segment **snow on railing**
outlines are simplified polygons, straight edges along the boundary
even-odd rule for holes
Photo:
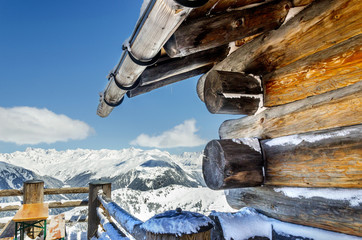
[[[115,203],[110,199],[107,198],[103,195],[99,194],[98,199],[101,203],[104,208],[108,213],[111,217],[113,217],[120,226],[128,233],[133,237],[138,240],[139,239],[145,239],[146,235],[146,232],[139,226],[143,224],[143,222],[130,214]]]
[[[99,217],[101,225],[105,231],[102,231],[102,230],[98,228],[98,239],[112,239],[129,240],[129,238],[125,237],[121,231],[113,225],[111,223],[104,215],[104,211],[100,208],[97,208],[97,216]]]

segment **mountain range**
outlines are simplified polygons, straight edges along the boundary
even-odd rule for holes
[[[5,153],[0,155],[0,189],[16,189],[21,188],[24,181],[31,179],[43,179],[47,188],[60,187],[87,187],[89,182],[100,179],[112,182],[112,196],[119,205],[138,217],[144,219],[160,212],[180,207],[184,209],[206,213],[215,210],[221,211],[230,210],[226,202],[223,191],[213,191],[205,187],[201,169],[202,153],[192,152],[174,156],[166,151],[155,150],[144,150],[133,148],[117,150],[110,150],[106,149],[98,150],[81,149],[61,151],[50,149],[28,148],[23,152]],[[73,197],[62,196],[65,200]],[[50,195],[47,200],[54,200]],[[58,201],[60,196],[54,196]],[[4,197],[1,201],[6,201]]]

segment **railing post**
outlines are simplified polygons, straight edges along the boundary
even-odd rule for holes
[[[95,181],[90,183],[89,184],[89,192],[88,213],[88,232],[87,239],[90,240],[94,235],[95,237],[97,232],[98,226],[100,223],[99,217],[98,219],[96,208],[100,206],[100,203],[97,197],[99,190],[103,190],[103,193],[107,196],[105,197],[111,198],[111,183],[102,181]]]
[[[40,180],[34,180],[36,179],[32,180],[29,180],[24,182],[23,189],[23,204],[38,203],[42,203],[44,200],[44,181]]]

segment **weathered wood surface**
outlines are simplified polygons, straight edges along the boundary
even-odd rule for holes
[[[44,195],[61,194],[72,194],[87,193],[89,192],[89,188],[87,187],[71,187],[67,188],[45,188],[44,191]]]
[[[360,34],[332,47],[319,52],[297,61],[273,72],[263,77],[265,95],[264,106],[268,107],[287,103],[340,88],[356,83],[362,79],[362,34]]]
[[[320,1],[315,1],[287,22],[278,29],[265,34],[242,46],[218,64],[215,65],[212,70],[233,71],[252,73],[255,75],[269,73],[277,69],[292,63],[298,60],[328,48],[362,33],[362,15],[360,10],[362,7],[362,2],[358,0],[322,0]],[[203,91],[206,74],[199,80],[197,92],[202,101],[204,100]]]
[[[49,208],[60,208],[77,207],[88,206],[88,200],[68,200],[70,201],[58,202],[49,202]]]
[[[328,187],[351,188],[362,188],[362,125],[346,127],[326,130],[265,140],[260,141],[265,160],[265,185],[289,186],[300,187]]]
[[[197,21],[198,18],[203,18],[201,17],[213,15],[218,13],[243,7],[248,7],[253,4],[259,4],[265,2],[265,0],[209,0],[207,3],[202,6],[198,8],[193,9],[189,15],[186,19],[185,22],[193,21]]]
[[[242,187],[262,186],[264,180],[263,173],[263,169],[264,163],[258,138],[248,138],[248,139],[220,140],[213,140],[208,143],[205,148],[204,153],[202,168],[204,179],[208,187],[215,190]]]
[[[318,196],[315,192],[325,192],[326,195],[331,194],[334,196],[348,195],[355,194],[361,196],[361,190],[333,189],[303,189],[316,197],[303,198],[305,197],[288,197],[280,190],[294,192],[302,189],[298,188],[292,190],[285,188],[275,190],[271,187],[256,187],[254,188],[232,189],[226,191],[226,198],[230,206],[235,209],[239,209],[243,207],[252,207],[259,211],[264,215],[284,221],[343,233],[353,235],[362,236],[362,225],[361,216],[362,206],[360,203],[354,204],[346,200],[332,200]]]
[[[273,138],[295,134],[332,128],[355,125],[362,123],[362,81],[346,87],[308,98],[287,104],[268,109],[256,115],[234,120],[225,121],[220,127],[219,134],[222,139],[226,139],[252,137],[256,137],[264,139]]]
[[[38,203],[42,203],[44,200],[44,181],[40,180],[30,180],[23,183],[23,204]]]
[[[259,108],[260,103],[263,101],[262,96],[261,81],[250,75],[247,75],[243,73],[219,71],[212,71],[206,76],[204,92],[205,100],[205,104],[210,113],[225,114],[240,114],[251,115],[255,113]]]
[[[17,196],[21,196],[23,195],[23,191],[22,190],[12,189],[4,189],[0,190],[0,197],[4,197]]]
[[[111,183],[100,181],[96,181],[89,184],[88,213],[88,226],[87,239],[89,240],[97,234],[98,226],[100,223],[100,221],[97,215],[97,209],[101,204],[99,200],[98,199],[98,193],[101,189],[105,195],[110,198],[111,196]]]
[[[213,65],[218,62],[224,59],[227,55],[229,51],[229,47],[227,45],[205,51],[199,52],[188,56],[177,58],[169,58],[162,61],[161,60],[154,65],[149,67],[141,74],[140,78],[141,82],[140,84],[141,86],[156,82],[161,80],[197,69],[211,64]]]
[[[207,72],[212,68],[214,64],[210,64],[210,65],[203,66],[203,67],[192,70],[188,72],[182,73],[178,75],[172,76],[170,77],[156,82],[141,86],[139,86],[135,89],[127,92],[127,96],[130,98],[149,92],[168,85],[184,80],[188,79],[195,76],[206,73]]]
[[[127,92],[127,97],[133,97],[153,90],[185,79],[202,74],[206,72],[211,69],[214,64],[224,59],[229,51],[229,46],[223,46],[221,47],[193,54],[185,57],[177,58],[169,58],[162,61],[161,60],[153,66],[147,67],[145,71],[141,74],[140,79],[140,85],[135,89]]]
[[[141,16],[137,25],[127,45],[128,51],[123,53],[119,62],[114,69],[116,79],[111,78],[105,90],[101,95],[97,111],[97,114],[102,117],[107,117],[115,107],[107,105],[104,99],[109,103],[116,104],[123,98],[127,91],[126,90],[122,90],[116,85],[115,80],[123,86],[128,87],[132,86],[145,69],[147,66],[141,66],[135,63],[130,57],[129,52],[138,60],[150,60],[156,56],[170,36],[177,28],[187,16],[190,12],[191,8],[183,7],[173,1],[155,1],[155,2],[149,13]]]
[[[189,55],[193,53],[209,49],[227,44],[230,42],[254,35],[258,33],[265,32],[278,28],[284,21],[289,10],[293,6],[289,0],[282,0],[280,1],[268,3],[254,7],[241,10],[236,10],[228,12],[226,11],[222,13],[211,17],[207,16],[200,18],[195,21],[186,22],[179,27],[171,38],[166,43],[164,47],[168,55],[172,57],[177,57]]]
[[[220,140],[213,140],[208,143],[205,148],[202,168],[205,181],[208,187],[215,190],[221,189],[249,187],[267,185],[297,187],[324,187],[347,188],[362,188],[362,125],[351,126],[307,133],[259,141],[257,138],[247,138]]]

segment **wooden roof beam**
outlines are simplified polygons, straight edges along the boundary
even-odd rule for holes
[[[166,43],[164,47],[167,53],[171,57],[177,57],[189,55],[196,52],[220,46],[258,33],[265,32],[278,28],[284,21],[292,4],[289,0],[278,0],[258,6],[241,10],[235,10],[217,15],[211,17],[207,16],[200,18],[195,21],[186,22],[180,26],[170,39]]]
[[[120,104],[125,94],[135,83],[138,78],[150,63],[158,54],[164,44],[187,16],[190,12],[191,8],[182,6],[175,1],[171,0],[162,1],[160,0],[151,0],[139,20],[131,37],[124,45],[125,50],[123,53],[120,61],[112,71],[109,77],[109,81],[106,88],[100,97],[100,102],[97,110],[97,114],[102,117],[108,116],[115,106]]]

